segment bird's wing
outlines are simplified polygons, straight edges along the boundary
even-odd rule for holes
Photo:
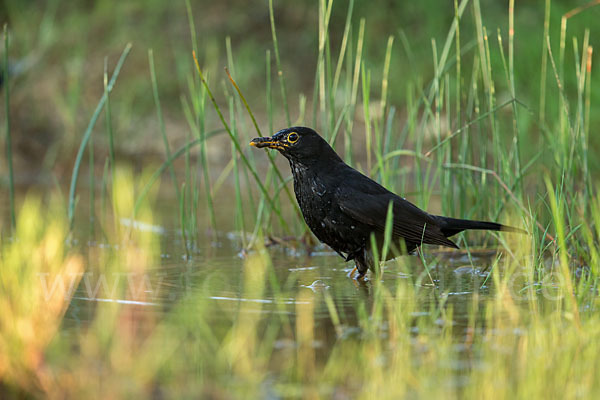
[[[394,194],[364,175],[357,173],[348,182],[338,186],[336,193],[336,199],[341,211],[350,217],[364,224],[371,226],[375,232],[383,233],[385,229],[385,224],[389,203],[393,201],[393,226],[392,231],[394,236],[403,238],[408,242],[434,244],[453,247],[458,247],[442,233],[435,218],[406,200]]]

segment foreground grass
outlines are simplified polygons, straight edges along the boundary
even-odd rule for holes
[[[262,299],[270,292],[271,309],[261,302],[244,301],[224,310],[211,297],[220,293],[210,285],[201,285],[186,294],[165,313],[152,312],[153,299],[131,289],[143,284],[151,270],[160,262],[156,235],[123,226],[114,236],[120,244],[101,251],[89,249],[89,256],[100,257],[100,270],[86,272],[99,277],[128,275],[128,283],[114,287],[112,297],[123,302],[98,302],[86,323],[58,331],[69,303],[78,286],[85,286],[83,257],[64,248],[64,239],[68,234],[64,207],[54,202],[49,215],[40,214],[38,201],[29,198],[18,214],[17,232],[20,241],[4,243],[0,251],[0,285],[3,295],[0,301],[0,376],[2,397],[19,397],[26,394],[49,398],[97,397],[128,398],[160,395],[169,398],[205,396],[230,398],[299,397],[332,397],[381,398],[418,397],[453,398],[597,397],[600,393],[600,362],[596,356],[600,348],[600,321],[596,290],[584,287],[591,280],[582,278],[575,298],[569,284],[558,276],[552,282],[536,280],[537,266],[530,256],[532,243],[527,239],[513,249],[515,254],[500,257],[489,275],[490,294],[481,298],[474,292],[467,309],[468,323],[457,325],[445,294],[436,295],[429,312],[423,313],[416,300],[420,286],[414,277],[399,280],[391,287],[372,281],[369,296],[358,296],[350,309],[329,290],[313,290],[278,283],[268,250],[260,247],[245,259],[241,299]],[[122,215],[131,215],[134,196],[127,175],[118,171],[115,202]],[[315,347],[315,342],[324,341],[329,329],[336,333],[330,348]],[[325,327],[314,312],[325,304],[330,314]],[[141,221],[151,223],[152,214],[145,210]],[[101,287],[98,298],[110,296]]]

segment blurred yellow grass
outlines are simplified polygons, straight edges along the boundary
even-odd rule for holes
[[[51,206],[58,214],[45,213],[45,207],[39,199],[29,197],[24,203],[19,213],[16,233],[12,241],[7,240],[2,243],[0,261],[0,381],[17,386],[34,393],[46,390],[51,383],[45,363],[45,354],[48,346],[56,334],[73,292],[77,286],[84,269],[82,257],[76,254],[68,254],[65,247],[67,229],[64,213],[56,201],[52,201]]]
[[[88,327],[64,337],[57,335],[71,296],[86,268],[81,256],[67,250],[64,211],[55,201],[49,207],[57,212],[41,213],[41,201],[29,197],[18,213],[17,239],[3,243],[0,261],[0,328],[0,381],[16,392],[54,398],[99,396],[112,398],[147,397],[159,388],[170,399],[200,393],[210,397],[261,398],[269,391],[284,397],[327,398],[336,395],[357,398],[395,398],[410,397],[510,399],[564,396],[590,398],[600,395],[600,383],[596,378],[600,370],[600,318],[593,311],[598,304],[597,296],[587,297],[577,325],[569,303],[559,300],[565,296],[564,281],[558,279],[550,297],[524,284],[520,277],[533,275],[533,264],[525,257],[531,250],[526,240],[509,255],[505,255],[492,272],[494,294],[483,300],[474,294],[466,332],[455,331],[452,307],[445,304],[443,293],[433,305],[429,316],[416,317],[416,287],[413,281],[401,278],[393,291],[372,280],[369,298],[357,302],[359,336],[346,336],[344,317],[334,297],[302,287],[276,293],[273,302],[281,304],[293,297],[293,319],[283,318],[265,310],[262,300],[274,268],[264,247],[249,255],[244,266],[243,300],[230,316],[230,324],[211,324],[210,286],[193,293],[160,319],[136,304],[99,303]],[[159,260],[153,235],[130,230],[122,234],[121,249],[108,258],[103,273],[122,271],[142,272]],[[326,302],[338,336],[329,349],[318,346],[323,328],[315,315],[318,303]],[[126,216],[130,211],[131,176],[126,173],[117,179],[115,201]],[[116,295],[126,300],[131,294],[123,284]],[[275,349],[275,342],[291,344],[293,349]]]

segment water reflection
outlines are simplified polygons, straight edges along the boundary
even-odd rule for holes
[[[351,335],[358,327],[357,309],[370,310],[377,285],[381,285],[395,302],[411,304],[414,318],[430,317],[433,309],[452,307],[453,324],[459,328],[467,325],[469,307],[475,295],[479,300],[489,295],[488,274],[496,253],[492,251],[473,252],[469,254],[461,252],[428,252],[424,263],[416,256],[407,256],[387,262],[381,280],[359,283],[347,277],[352,265],[324,247],[317,248],[311,256],[301,251],[292,252],[280,246],[272,246],[267,250],[271,258],[273,268],[268,271],[261,298],[245,298],[245,276],[253,273],[245,265],[237,235],[227,234],[212,238],[196,249],[193,259],[189,260],[182,254],[180,238],[174,231],[162,234],[162,252],[159,264],[139,275],[132,273],[106,276],[92,271],[101,270],[96,263],[103,257],[90,257],[88,269],[74,293],[66,319],[77,324],[84,324],[93,317],[94,309],[99,302],[113,302],[138,306],[159,317],[180,301],[201,298],[211,303],[210,309],[215,320],[232,320],[243,302],[261,303],[260,312],[268,314],[287,314],[295,318],[297,304],[304,304],[308,297],[313,304],[315,323],[334,334],[325,341],[336,341],[335,328],[328,299],[332,300],[339,314],[339,323],[345,327],[344,335]],[[405,280],[415,284],[415,291],[405,298],[396,290],[399,280]],[[91,243],[90,254],[116,250],[112,246],[101,243]],[[127,285],[127,298],[114,298],[115,289]],[[309,297],[302,292],[311,292]]]

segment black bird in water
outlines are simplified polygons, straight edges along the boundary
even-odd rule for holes
[[[410,253],[423,243],[458,248],[456,244],[447,238],[468,229],[522,232],[525,231],[492,222],[475,221],[432,215],[422,210],[405,199],[391,192],[373,180],[347,165],[318,133],[308,127],[293,127],[281,130],[270,137],[254,138],[249,144],[256,147],[276,149],[288,159],[293,176],[295,194],[306,223],[318,239],[328,245],[347,261],[355,260],[359,279],[363,278],[368,269],[375,269],[371,245],[371,233],[375,236],[379,255],[383,246],[386,221],[389,204],[393,203],[392,246],[397,250],[388,255],[388,259],[398,256],[400,249]]]

